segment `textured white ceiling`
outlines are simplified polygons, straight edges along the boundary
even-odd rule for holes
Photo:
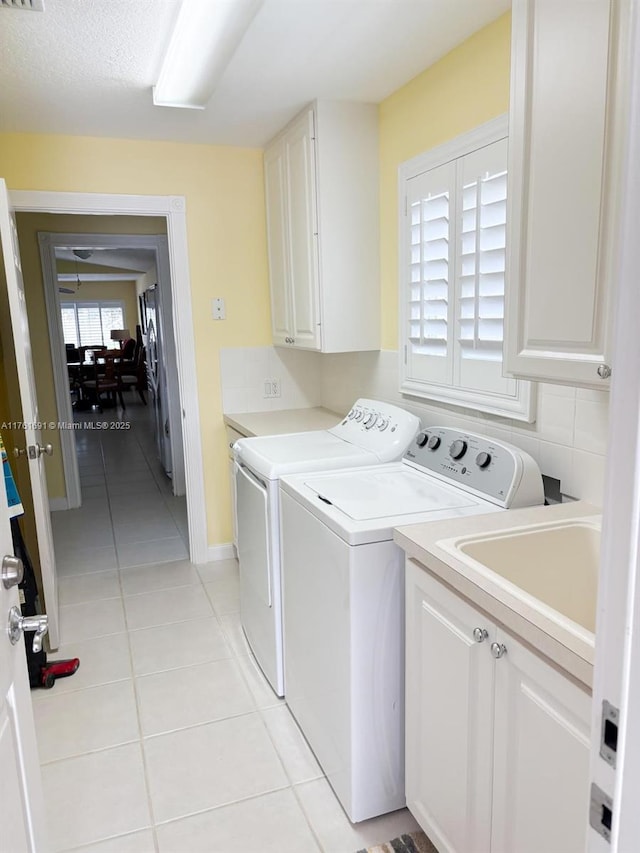
[[[304,105],[315,98],[379,102],[459,43],[510,8],[511,0],[265,0],[205,111],[153,107],[151,95],[181,0],[45,0],[45,13],[0,9],[0,131],[37,132],[257,146],[263,145]]]

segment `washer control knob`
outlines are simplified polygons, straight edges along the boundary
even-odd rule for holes
[[[483,469],[488,467],[492,459],[491,455],[486,452],[480,452],[476,457],[475,461],[479,468]]]
[[[363,420],[365,413],[362,409],[358,408],[356,408],[355,413],[355,420],[359,422]]]
[[[451,458],[455,460],[461,459],[465,454],[467,450],[467,442],[461,439],[459,439],[454,441],[451,445],[449,450]]]
[[[389,420],[385,418],[381,418],[378,422],[378,427],[379,431],[383,431],[387,429],[389,425]]]
[[[420,447],[424,447],[427,443],[429,439],[428,433],[424,432],[420,432],[416,438],[416,444]]]
[[[377,414],[371,412],[367,418],[364,425],[367,430],[371,429],[376,423],[378,419]]]
[[[354,418],[356,413],[354,409],[351,409],[348,414],[348,419],[350,420]]]
[[[441,443],[441,438],[436,435],[432,435],[429,439],[428,444],[428,448],[433,451],[434,451],[439,447]]]

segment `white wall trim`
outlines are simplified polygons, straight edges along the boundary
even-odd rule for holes
[[[176,346],[181,408],[183,416],[183,436],[189,533],[190,557],[193,563],[205,563],[208,559],[207,526],[198,394],[195,349],[192,316],[185,201],[183,196],[157,196],[27,191],[18,190],[10,193],[11,202],[17,212],[39,212],[71,214],[162,216],[166,218],[169,258],[173,295],[172,310]]]
[[[63,497],[56,498],[49,498],[49,508],[50,512],[54,512],[67,510],[70,508],[67,498]]]
[[[230,559],[235,559],[237,555],[236,549],[233,543],[226,543],[222,544],[209,546],[208,551],[208,562],[212,562]]]
[[[471,151],[487,146],[507,137],[509,132],[508,117],[506,113],[498,117],[482,124],[434,148],[422,153],[402,163],[398,168],[399,181],[404,181],[463,156]]]

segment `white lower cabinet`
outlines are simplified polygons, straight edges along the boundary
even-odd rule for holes
[[[439,850],[460,853],[568,853],[584,851],[588,818],[588,784],[591,696],[491,621],[488,617],[412,561],[407,560],[406,731],[406,796],[409,809]]]

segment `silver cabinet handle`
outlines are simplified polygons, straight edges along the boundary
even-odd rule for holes
[[[53,446],[50,444],[43,445],[37,444],[36,446],[38,458],[45,453],[48,457],[53,455]]]
[[[1,572],[3,585],[7,589],[20,584],[24,576],[24,567],[21,559],[12,555],[5,555],[2,560]]]
[[[612,373],[612,370],[610,366],[606,364],[600,364],[597,369],[597,373],[600,378],[605,379],[609,379]]]
[[[18,607],[14,605],[9,612],[8,633],[12,645],[16,644],[24,632],[35,632],[32,646],[33,652],[38,652],[42,650],[42,640],[44,636],[48,631],[48,615],[38,615],[23,617]]]
[[[473,638],[477,643],[481,643],[488,638],[488,630],[478,627],[473,630]]]
[[[507,649],[505,645],[493,642],[490,647],[491,654],[495,659],[499,659],[503,657],[507,653]]]

